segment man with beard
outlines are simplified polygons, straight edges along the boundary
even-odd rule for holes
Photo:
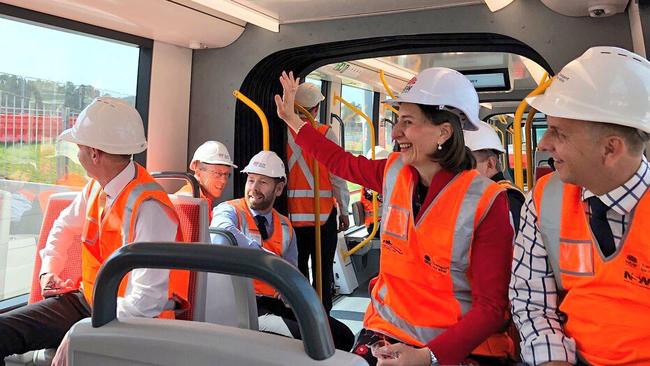
[[[242,172],[248,174],[243,198],[233,200],[221,203],[214,209],[211,227],[227,230],[235,236],[239,247],[260,248],[270,253],[281,256],[293,265],[297,266],[297,250],[295,233],[288,218],[278,213],[273,207],[276,197],[280,196],[286,184],[286,175],[284,163],[273,151],[262,151],[254,156]],[[294,314],[284,303],[275,289],[262,281],[253,280],[256,295],[260,330],[300,339],[300,331]],[[345,325],[330,317],[329,321],[336,347],[346,351],[351,349],[354,338],[352,333]]]

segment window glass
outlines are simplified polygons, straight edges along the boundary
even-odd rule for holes
[[[370,138],[370,133],[368,125],[365,119],[344,105],[341,105],[341,117],[344,122],[345,130],[345,150],[356,155],[365,155],[372,145]],[[373,92],[369,90],[359,88],[346,85],[342,85],[341,96],[348,102],[363,112],[372,120],[373,100]],[[351,194],[351,203],[359,200],[360,185],[354,183],[348,182],[348,187]]]
[[[0,17],[0,33],[3,39],[3,48],[6,52],[0,59],[0,300],[27,293],[30,286],[37,240],[48,198],[52,193],[81,189],[87,178],[77,159],[77,147],[71,144],[55,142],[59,133],[73,125],[79,113],[97,96],[110,96],[124,99],[134,106],[135,101],[139,55],[139,47],[119,42]]]

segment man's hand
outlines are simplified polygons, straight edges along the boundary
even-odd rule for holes
[[[339,232],[347,230],[349,227],[349,218],[347,214],[341,214],[343,215],[339,215],[339,225],[338,230]]]
[[[68,279],[64,281],[57,276],[56,274],[52,273],[44,273],[39,278],[41,289],[41,293],[43,297],[48,297],[65,293],[70,292],[76,290],[74,286],[74,282],[72,280]]]
[[[378,360],[377,366],[388,366],[392,365],[407,366],[429,366],[431,363],[431,357],[428,348],[416,348],[400,343],[396,343],[381,348],[381,350],[388,354],[394,354],[397,356],[393,358],[386,358],[380,357]]]

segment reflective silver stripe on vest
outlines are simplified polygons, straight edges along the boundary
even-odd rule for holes
[[[469,253],[474,235],[474,225],[477,208],[480,200],[486,190],[492,182],[481,176],[475,176],[467,189],[460,207],[455,225],[455,229],[452,246],[452,257],[451,272],[454,294],[460,305],[462,314],[465,315],[470,309],[472,305],[471,289],[471,285],[467,277],[467,271],[469,267]],[[492,204],[492,201],[486,210],[486,213]],[[496,194],[492,199],[496,198]]]
[[[553,270],[556,283],[559,290],[564,290],[561,281],[559,261],[560,235],[560,228],[562,217],[562,208],[564,185],[560,179],[558,174],[554,173],[545,186],[542,194],[538,217],[539,229],[548,256],[548,260]]]
[[[289,213],[289,219],[293,222],[315,222],[315,215],[313,214],[306,214],[302,213],[296,214]],[[330,213],[321,213],[320,216],[321,226],[322,224],[323,226],[329,217]]]
[[[306,179],[311,190],[313,191],[314,187],[314,179],[313,175],[306,162],[302,155],[302,150],[296,143],[293,136],[289,135],[287,140],[290,147],[292,151],[292,155],[288,163],[288,170],[290,173],[295,164],[298,163],[298,165]]]
[[[126,245],[129,241],[130,229],[130,225],[133,214],[134,206],[139,197],[145,192],[150,191],[158,191],[165,192],[163,188],[159,184],[155,182],[147,182],[149,183],[140,184],[134,187],[129,194],[126,203],[123,223],[122,227],[122,231],[123,245]]]
[[[382,209],[382,217],[387,217],[387,211],[391,201],[393,189],[400,171],[404,166],[401,157],[398,156],[393,162],[390,166],[385,174],[383,183],[382,192],[384,199],[384,203],[386,203]],[[382,230],[386,226],[382,226]]]
[[[282,215],[278,214],[277,216],[279,217],[281,221],[282,235],[282,255],[284,256],[290,244],[292,237],[292,228],[288,218],[287,218]]]
[[[387,306],[380,304],[372,295],[371,297],[372,303],[375,309],[381,317],[412,337],[425,344],[427,343],[445,331],[447,329],[414,326],[398,316]],[[386,291],[379,295],[383,297]]]
[[[289,198],[314,198],[314,191],[312,190],[295,190],[291,189],[286,191]],[[320,198],[331,198],[332,196],[332,191],[326,190],[320,190]]]

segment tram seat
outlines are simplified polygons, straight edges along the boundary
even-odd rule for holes
[[[361,201],[357,201],[351,204],[352,212],[353,222],[355,226],[359,226],[364,225],[365,215],[365,210]]]
[[[549,174],[553,172],[553,168],[549,164],[550,153],[543,151],[535,151],[535,162],[534,181],[536,182],[543,176]]]
[[[209,241],[208,224],[208,211],[207,202],[203,199],[181,196],[169,195],[170,198],[179,217],[181,230],[184,242],[204,242]],[[40,252],[44,247],[53,224],[63,209],[70,205],[78,192],[53,193],[49,198],[46,208],[37,244],[31,287],[28,303],[33,303],[43,300],[39,280],[41,261]],[[188,299],[187,309],[178,313],[177,319],[188,320],[194,320],[195,314],[199,319],[204,316],[205,308],[206,274],[190,272],[188,277],[187,271],[178,271],[171,276],[170,285],[176,287],[189,281],[189,286],[179,289],[180,293]],[[60,277],[73,279],[74,283],[79,283],[81,279],[81,245],[74,245],[69,249],[68,259]],[[35,366],[50,365],[56,349],[44,349],[34,352],[33,361]],[[77,236],[72,240],[81,243],[81,236]],[[18,357],[13,361],[18,362]],[[174,307],[170,304],[170,308]]]

